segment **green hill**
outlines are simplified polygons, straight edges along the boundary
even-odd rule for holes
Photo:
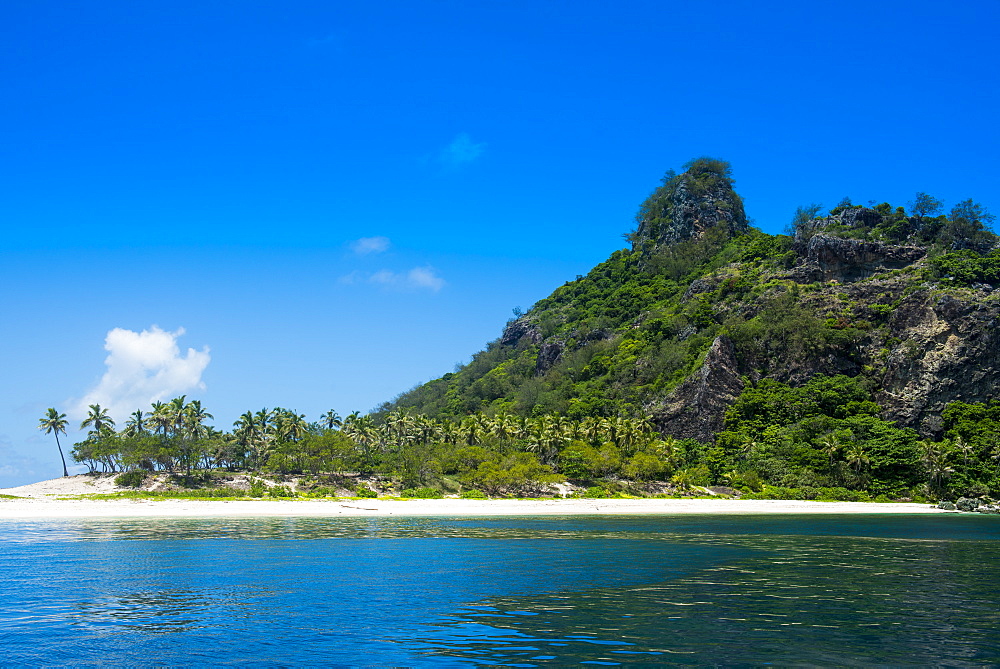
[[[629,250],[617,251],[585,276],[568,282],[508,323],[501,334],[460,370],[419,386],[379,408],[381,413],[399,410],[454,420],[473,413],[537,416],[559,414],[574,419],[617,416],[649,418],[663,434],[710,443],[724,426],[725,412],[743,392],[771,379],[798,388],[817,376],[845,375],[855,380],[879,406],[879,416],[930,437],[942,433],[941,413],[950,401],[988,402],[1000,387],[1000,345],[997,327],[1000,309],[1000,258],[996,236],[986,228],[993,217],[971,200],[960,203],[947,215],[937,215],[941,204],[921,193],[908,211],[885,203],[872,207],[855,206],[846,200],[823,217],[815,217],[817,207],[800,209],[787,235],[768,235],[749,226],[727,162],[704,158],[689,163],[682,174],[671,173],[640,207]]]

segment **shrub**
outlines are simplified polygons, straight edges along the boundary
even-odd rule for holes
[[[591,499],[606,499],[612,495],[602,487],[598,486],[588,488],[580,494],[580,497]]]
[[[797,488],[793,488],[765,485],[761,491],[748,493],[743,496],[743,499],[780,500],[801,500],[807,498],[803,491]]]
[[[147,472],[140,470],[128,471],[117,476],[114,481],[116,486],[123,487],[138,488],[144,483],[147,477]]]
[[[464,491],[460,494],[460,498],[465,499],[488,499],[489,497],[482,491],[474,489]]]
[[[443,498],[443,494],[438,490],[426,487],[420,488],[412,488],[401,491],[400,496],[405,498],[428,499],[438,499]]]
[[[361,498],[378,498],[378,493],[368,487],[364,485],[359,485],[356,491],[356,495]]]
[[[822,501],[835,501],[864,502],[871,501],[870,496],[863,491],[850,490],[842,487],[825,487],[817,489],[817,494],[816,499]]]

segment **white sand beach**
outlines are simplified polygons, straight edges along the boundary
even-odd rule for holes
[[[0,519],[49,518],[172,517],[381,516],[480,516],[636,514],[786,514],[805,513],[828,514],[886,514],[955,513],[937,509],[927,504],[905,503],[875,503],[716,499],[508,499],[486,500],[446,499],[409,500],[377,499],[347,500],[326,499],[298,500],[235,500],[117,499],[113,500],[59,499],[75,495],[114,492],[113,477],[95,478],[81,475],[55,479],[13,488],[0,489],[0,494],[14,496],[18,499],[0,498]]]

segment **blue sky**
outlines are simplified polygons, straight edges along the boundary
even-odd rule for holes
[[[4,384],[0,388],[0,487],[59,475],[53,440],[34,428],[47,407],[55,406],[78,422],[77,406],[99,396],[118,407],[160,391],[200,398],[226,430],[242,411],[284,405],[314,418],[327,409],[364,411],[419,383],[447,372],[499,334],[513,307],[525,308],[622,247],[638,205],[666,171],[704,154],[729,160],[749,214],[764,231],[780,232],[799,204],[875,200],[903,204],[924,190],[951,204],[972,197],[998,214],[996,2],[628,2],[368,2],[62,2],[10,0],[0,7],[3,152],[0,197],[4,230],[0,272]]]

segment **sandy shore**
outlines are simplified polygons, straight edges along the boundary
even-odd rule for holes
[[[232,501],[210,500],[59,500],[62,496],[115,491],[111,478],[97,479],[77,476],[52,480],[15,488],[0,489],[0,494],[16,496],[20,499],[0,498],[0,519],[53,518],[168,517],[383,516],[472,516],[642,514],[783,514],[806,513],[837,514],[892,514],[945,513],[926,504],[827,502],[768,500],[700,499],[607,499],[485,500],[444,499],[428,500],[246,500]]]

